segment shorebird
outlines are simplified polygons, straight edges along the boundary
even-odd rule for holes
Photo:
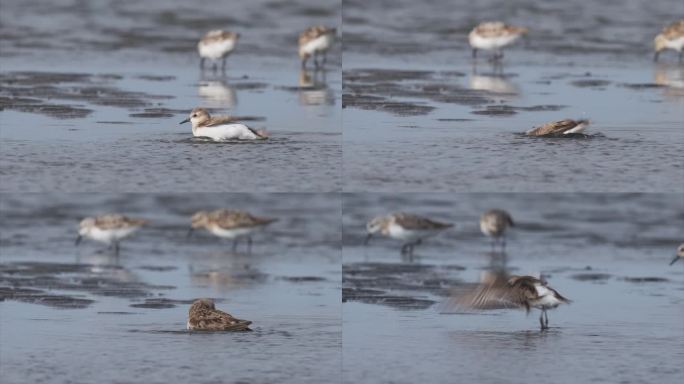
[[[233,239],[232,250],[236,250],[239,239],[246,238],[248,246],[248,251],[251,251],[252,241],[252,234],[263,229],[268,225],[278,220],[277,218],[256,217],[247,212],[227,209],[219,209],[211,212],[201,211],[194,214],[191,219],[191,227],[188,233],[188,238],[196,228],[204,228],[208,231],[217,236],[223,238]]]
[[[313,56],[314,64],[316,68],[325,65],[327,57],[326,57],[328,49],[331,47],[335,37],[336,32],[336,28],[328,28],[324,26],[313,26],[300,33],[298,43],[299,41],[299,50],[298,50],[302,68],[306,68],[306,63],[309,57]],[[318,57],[321,54],[323,58],[321,63],[318,62]]]
[[[262,130],[256,130],[240,123],[236,123],[233,117],[227,116],[217,116],[213,117],[203,108],[198,107],[193,109],[188,118],[180,122],[180,125],[191,121],[193,136],[198,137],[207,137],[217,141],[221,141],[234,139],[245,140],[262,140],[268,138],[268,134]]]
[[[450,299],[447,305],[470,309],[484,310],[493,309],[524,308],[528,314],[531,308],[536,308],[541,310],[539,321],[542,330],[549,329],[547,310],[556,308],[561,304],[570,304],[570,300],[564,297],[548,285],[546,281],[536,277],[512,275],[508,276],[504,273],[486,273],[482,279],[480,284],[476,287]]]
[[[253,322],[246,320],[238,319],[227,313],[216,309],[213,300],[209,299],[199,299],[194,301],[189,310],[187,325],[187,330],[214,331],[249,331],[248,326]]]
[[[662,30],[662,32],[657,35],[654,40],[654,49],[655,47],[654,61],[658,61],[660,52],[666,49],[670,49],[678,51],[678,58],[681,63],[684,52],[684,19],[682,19],[669,25]]]
[[[506,245],[505,233],[509,226],[513,227],[514,223],[510,214],[504,210],[498,209],[491,209],[480,216],[480,228],[483,234],[492,238],[492,250],[500,242],[502,247],[504,250]]]
[[[528,32],[528,29],[524,27],[510,26],[498,21],[492,22],[483,22],[476,26],[469,34],[469,43],[472,49],[473,58],[477,58],[477,50],[495,50],[493,60],[498,60],[503,58],[503,48],[515,42],[519,37]]]
[[[83,237],[102,242],[114,247],[115,254],[119,254],[119,241],[124,238],[132,234],[149,221],[142,219],[133,219],[120,214],[107,214],[98,216],[85,218],[81,221],[79,227],[79,233],[74,245],[79,245]]]
[[[228,32],[220,30],[211,30],[201,38],[197,45],[198,51],[201,58],[200,63],[200,68],[204,68],[204,62],[206,58],[214,61],[213,67],[216,69],[217,65],[215,61],[221,59],[222,63],[221,68],[224,69],[226,64],[226,59],[235,48],[237,41],[240,36],[238,33]]]
[[[590,123],[589,120],[583,119],[579,120],[565,119],[564,120],[548,123],[525,132],[527,136],[544,136],[548,137],[555,136],[561,136],[567,134],[582,133]]]
[[[677,250],[675,256],[671,262],[670,265],[672,265],[677,261],[680,259],[684,259],[684,243],[677,248]]]
[[[423,239],[435,236],[442,231],[453,226],[453,224],[439,222],[420,216],[404,213],[395,213],[388,215],[375,217],[367,223],[366,228],[368,233],[363,245],[367,245],[376,232],[388,237],[404,241],[401,250],[402,254],[412,255],[415,246],[421,244]]]

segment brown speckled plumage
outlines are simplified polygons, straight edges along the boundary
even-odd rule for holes
[[[190,330],[217,331],[245,331],[249,330],[248,326],[253,322],[236,318],[225,312],[215,309],[214,302],[210,299],[198,299],[190,306],[187,327]]]

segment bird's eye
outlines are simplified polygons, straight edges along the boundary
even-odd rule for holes
[[[193,114],[192,117],[197,117],[197,114]]]

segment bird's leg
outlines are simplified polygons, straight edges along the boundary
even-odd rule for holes
[[[679,63],[681,63],[683,59],[684,51],[684,50],[680,50],[678,55],[678,59]]]
[[[214,72],[216,72],[218,68],[218,65],[215,60],[214,60],[212,64],[212,68]]]
[[[248,235],[247,237],[248,253],[251,253],[252,251],[252,245],[253,241],[251,236]]]
[[[322,67],[325,66],[325,65],[327,61],[327,51],[324,51],[322,54],[322,61],[321,65]],[[680,54],[680,60],[681,58],[681,52]]]
[[[407,253],[407,251],[409,244],[407,243],[408,244],[403,244],[401,248],[401,253],[402,255]]]
[[[506,239],[504,234],[501,239],[502,243],[502,250],[505,251],[506,245]]]
[[[232,251],[235,252],[237,249],[238,242],[238,238],[237,237],[233,239],[232,247]]]
[[[548,313],[545,309],[544,313],[545,315],[545,324],[547,330],[549,328],[548,323]]]
[[[314,66],[316,69],[320,67],[320,65],[318,59],[319,54],[318,51],[315,51],[313,55]]]
[[[654,62],[657,62],[659,57],[659,53],[661,52],[657,51],[656,51],[654,55]]]
[[[475,59],[477,58],[477,50],[478,49],[474,48],[472,50],[472,58]]]
[[[545,328],[543,317],[544,313],[542,309],[542,313],[541,311],[539,321],[540,322],[541,330],[544,330]]]
[[[119,243],[120,242],[116,241],[113,243],[114,251],[115,255],[119,256],[119,249],[120,251]]]
[[[222,58],[221,71],[225,70],[226,66],[226,62],[227,56],[226,56]]]
[[[200,69],[204,69],[204,65],[205,59],[203,56],[200,60]]]

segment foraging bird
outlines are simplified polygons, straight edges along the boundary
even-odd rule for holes
[[[528,32],[528,29],[524,27],[510,26],[498,21],[492,22],[483,22],[476,26],[468,35],[470,45],[472,49],[473,58],[476,58],[478,49],[485,50],[492,50],[496,52],[492,58],[492,60],[500,60],[503,56],[503,48],[515,42],[520,37]]]
[[[504,273],[486,274],[478,286],[471,290],[466,291],[450,299],[447,305],[470,309],[477,309],[482,310],[491,309],[524,308],[528,314],[531,308],[536,308],[541,310],[539,321],[542,330],[549,329],[547,310],[556,308],[561,304],[567,304],[572,302],[549,286],[546,281],[532,276],[523,276],[513,275],[509,277]]]
[[[492,250],[500,242],[504,250],[506,245],[505,233],[508,227],[513,227],[514,223],[510,214],[504,210],[498,209],[491,209],[484,213],[480,218],[480,228],[483,234],[492,238]]]
[[[197,44],[198,52],[201,58],[200,63],[200,68],[204,68],[204,62],[206,58],[214,61],[213,67],[216,69],[216,65],[215,61],[221,59],[222,63],[221,68],[224,69],[226,64],[226,59],[234,50],[240,35],[236,33],[219,30],[212,30],[203,36]]]
[[[683,259],[684,257],[684,243],[677,248],[677,250],[675,256],[672,260],[670,264],[671,265],[672,265],[680,259]]]
[[[268,134],[262,130],[256,130],[245,125],[235,122],[234,118],[227,116],[217,116],[213,117],[203,108],[198,107],[193,109],[188,118],[180,122],[180,125],[191,121],[193,136],[198,137],[207,137],[217,141],[221,141],[234,139],[241,140],[263,140],[268,138]]]
[[[148,220],[130,218],[120,214],[107,214],[99,216],[84,218],[79,225],[79,232],[74,245],[79,245],[83,237],[98,241],[114,247],[115,254],[119,254],[119,242],[124,238],[129,236],[135,232],[142,226],[148,223]]]
[[[440,222],[416,215],[405,213],[395,213],[388,215],[375,217],[367,223],[366,228],[368,233],[363,245],[367,245],[374,234],[379,232],[381,234],[388,237],[404,241],[404,243],[401,249],[401,253],[412,255],[415,246],[421,244],[422,240],[436,235],[440,232],[448,228],[453,227],[453,224]]]
[[[239,240],[243,238],[247,240],[248,249],[251,253],[252,239],[252,235],[256,232],[260,231],[270,224],[278,220],[277,218],[256,217],[247,212],[243,211],[226,209],[219,209],[211,212],[201,211],[194,214],[191,219],[191,227],[188,233],[189,237],[196,228],[204,228],[208,231],[217,236],[223,238],[233,239],[232,251],[235,251]]]
[[[589,120],[584,119],[580,120],[564,119],[564,120],[548,123],[530,130],[526,132],[526,136],[547,137],[560,136],[568,134],[582,133],[590,123]]]
[[[654,56],[654,60],[656,63],[662,50],[671,49],[677,51],[679,60],[681,63],[684,52],[684,18],[667,26],[654,38],[654,47],[655,51]]]
[[[213,300],[209,299],[199,299],[194,301],[189,310],[187,325],[187,330],[216,331],[249,331],[248,326],[253,322],[246,320],[238,319],[227,313],[216,309]]]
[[[324,26],[313,26],[300,33],[298,41],[299,45],[299,49],[298,51],[301,62],[301,67],[305,69],[307,60],[313,55],[314,64],[316,68],[325,65],[327,58],[327,52],[332,45],[334,41],[336,30],[335,28],[328,28]],[[318,63],[318,56],[322,54],[322,62]]]

